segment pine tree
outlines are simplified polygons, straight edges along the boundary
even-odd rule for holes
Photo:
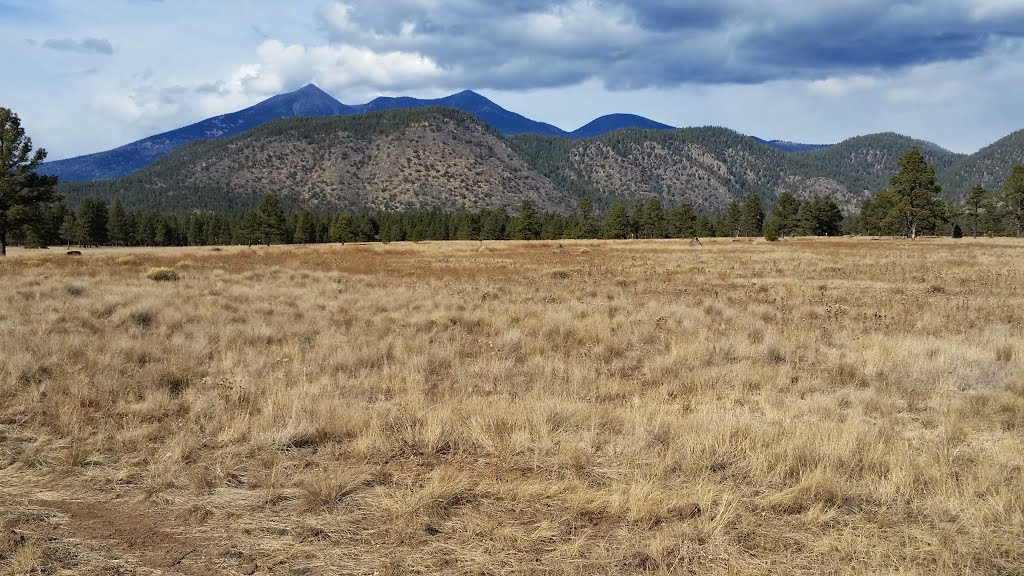
[[[37,170],[46,157],[46,150],[39,149],[32,153],[32,139],[26,136],[18,116],[9,109],[0,107],[0,256],[6,255],[8,235],[23,226],[37,213],[35,209],[58,199],[53,189],[57,182],[55,177],[38,175]]]
[[[666,221],[663,207],[659,199],[653,197],[645,200],[639,207],[638,226],[639,237],[651,239],[656,238],[662,238],[666,236]]]
[[[891,185],[898,201],[895,207],[898,217],[902,223],[906,237],[915,239],[923,225],[927,226],[934,225],[934,220],[943,217],[940,207],[936,204],[941,188],[936,179],[934,167],[927,162],[919,150],[914,148],[897,160],[899,171],[891,177]]]
[[[964,204],[964,215],[969,223],[971,236],[976,238],[980,234],[982,217],[985,211],[986,205],[989,201],[989,196],[987,190],[980,183],[976,183],[969,191]]]
[[[800,226],[806,233],[816,236],[835,236],[840,234],[840,229],[843,218],[842,212],[836,203],[828,197],[816,195],[802,204],[800,212]]]
[[[83,200],[79,208],[77,217],[79,241],[83,246],[101,246],[107,244],[108,210],[106,205],[100,198],[90,197]]]
[[[725,211],[720,217],[716,225],[717,236],[737,236],[741,233],[742,217],[742,209],[740,204],[734,200],[730,200]]]
[[[507,238],[507,231],[509,218],[504,209],[493,211],[485,211],[481,218],[481,240],[502,240]]]
[[[1002,201],[1006,216],[1014,230],[1017,237],[1020,237],[1024,226],[1024,165],[1018,165],[1013,168],[1009,177],[1004,187],[1002,195]]]
[[[533,203],[528,200],[524,200],[521,204],[518,213],[512,222],[512,238],[518,240],[534,240],[540,238],[541,224],[537,216]]]
[[[251,246],[257,241],[259,232],[256,213],[254,212],[245,212],[238,221],[234,233],[234,238],[236,243]]]
[[[777,200],[770,210],[771,217],[774,222],[775,232],[781,237],[794,236],[800,233],[801,229],[801,221],[800,217],[801,201],[795,197],[791,192],[786,191],[781,193]]]
[[[668,232],[672,237],[681,238],[690,238],[698,236],[697,223],[697,218],[690,204],[683,202],[671,210],[669,217],[669,228]]]
[[[600,224],[594,213],[593,202],[588,198],[582,198],[578,204],[578,227],[575,234],[576,238],[591,239],[597,238],[601,236]]]
[[[64,218],[59,230],[60,238],[66,243],[68,248],[70,248],[71,244],[78,241],[79,237],[77,224],[73,214],[67,214]]]
[[[617,203],[613,205],[608,214],[605,223],[605,238],[612,239],[624,239],[628,237],[630,228],[630,224],[628,212],[623,205]]]
[[[764,213],[761,198],[755,194],[750,194],[745,198],[741,207],[739,223],[739,232],[741,236],[754,237],[761,236],[763,232]]]
[[[297,214],[295,222],[295,226],[294,243],[299,244],[303,244],[312,243],[315,239],[315,229],[312,214],[307,211],[302,211]]]
[[[256,236],[259,241],[266,245],[283,242],[286,234],[286,222],[284,213],[278,198],[273,195],[266,195],[258,202],[255,213]]]
[[[344,244],[355,241],[356,233],[355,222],[352,214],[348,212],[343,212],[335,217],[331,225],[329,235],[331,241]]]
[[[118,246],[126,246],[131,243],[132,235],[129,225],[129,220],[126,212],[120,200],[116,199],[110,209],[107,225],[107,230],[109,242],[113,245]]]

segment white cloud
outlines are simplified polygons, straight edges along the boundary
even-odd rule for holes
[[[879,81],[875,77],[864,75],[855,75],[843,77],[831,77],[819,80],[812,81],[807,85],[811,92],[828,96],[844,96],[853,92],[869,90],[876,87]]]

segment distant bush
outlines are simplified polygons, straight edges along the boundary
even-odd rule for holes
[[[774,242],[780,240],[779,231],[779,224],[777,220],[773,219],[769,219],[764,225],[764,238],[770,242]]]
[[[154,281],[160,282],[169,281],[178,281],[180,277],[177,271],[167,268],[152,268],[146,273],[146,277]]]

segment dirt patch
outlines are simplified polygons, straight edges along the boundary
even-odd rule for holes
[[[25,536],[27,540],[54,550],[53,558],[62,559],[58,564],[65,564],[67,560],[100,557],[86,564],[107,563],[125,565],[135,569],[148,569],[171,574],[200,575],[227,568],[215,560],[217,547],[215,542],[181,534],[179,525],[174,524],[172,515],[148,505],[124,501],[84,501],[20,500],[0,494],[0,515],[4,518],[5,529]],[[62,565],[63,570],[83,567]],[[78,553],[68,554],[66,549],[75,549]]]

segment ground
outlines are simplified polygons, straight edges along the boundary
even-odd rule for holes
[[[801,239],[779,242],[721,239],[690,247],[687,241],[437,243],[293,247],[87,250],[78,258],[59,250],[15,251],[0,263],[0,574],[989,574],[1024,574],[1024,242],[1004,239],[950,240]]]

